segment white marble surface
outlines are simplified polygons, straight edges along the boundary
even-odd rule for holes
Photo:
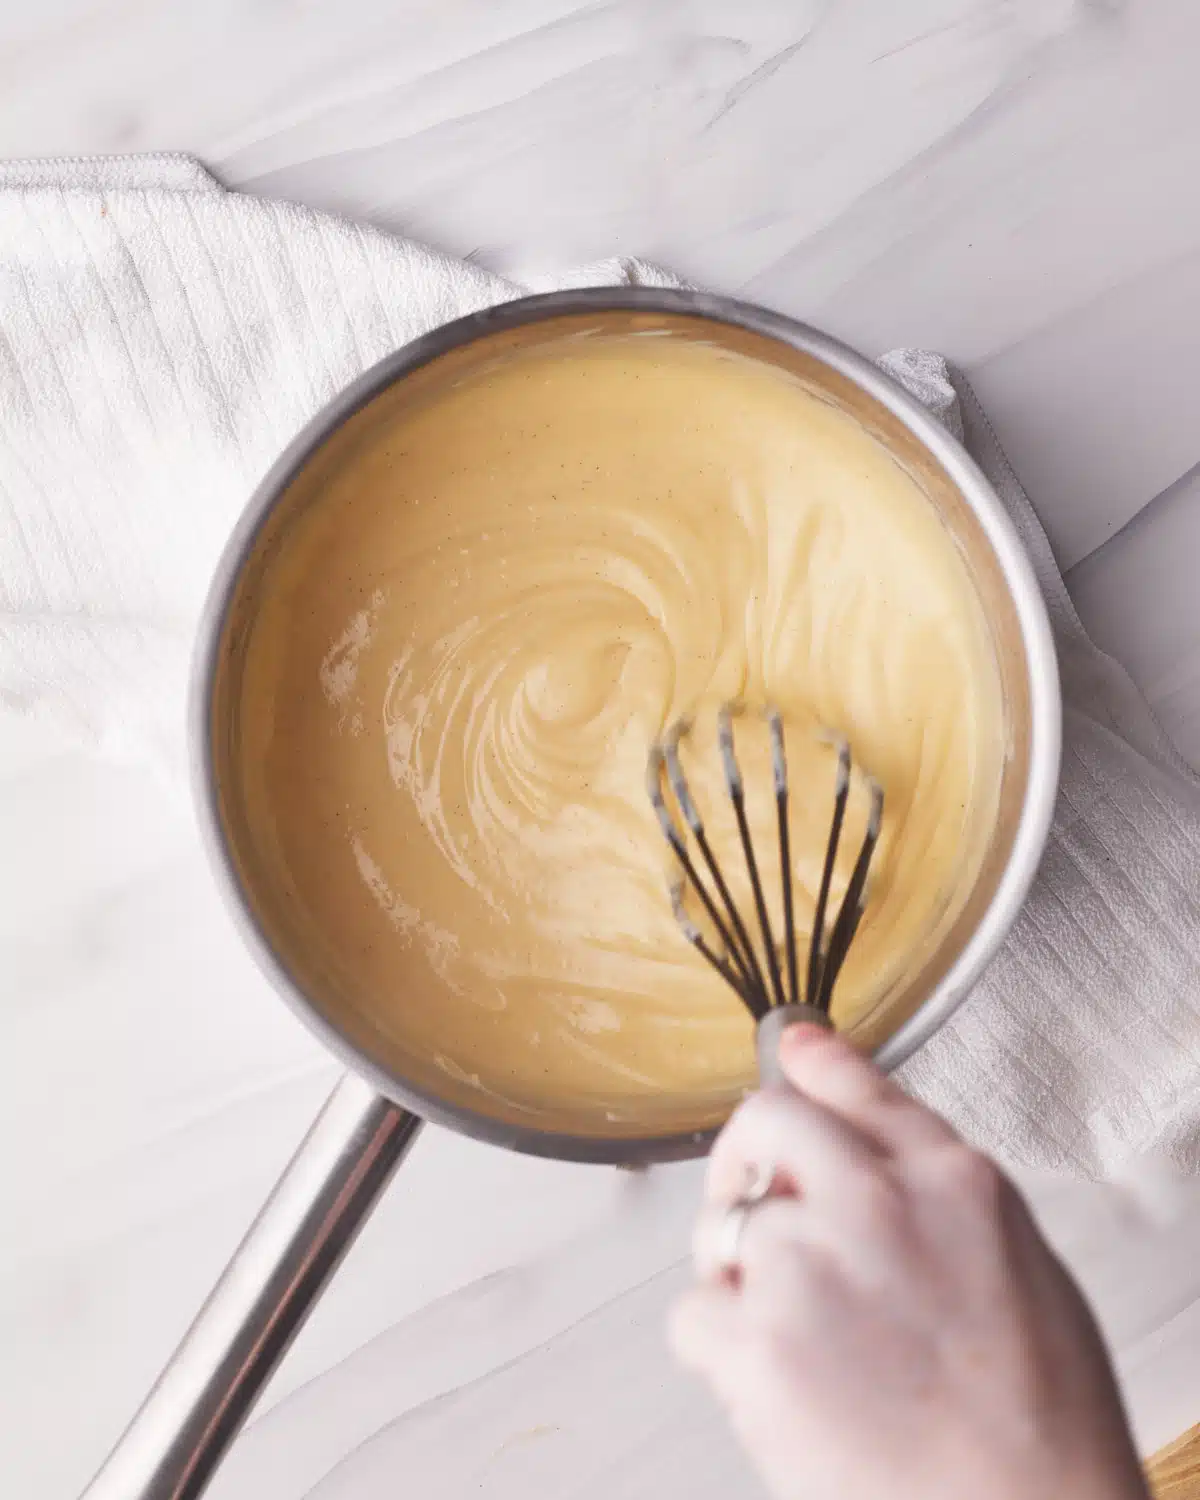
[[[509,271],[630,252],[821,323],[872,353],[900,342],[936,346],[967,366],[1048,526],[1089,629],[1132,669],[1184,753],[1200,763],[1200,618],[1193,581],[1200,549],[1200,445],[1192,392],[1200,342],[1200,121],[1193,104],[1200,10],[1174,0],[717,0],[400,0],[234,0],[208,7],[61,0],[0,12],[0,156],[178,149],[200,154],[228,184],[361,216]],[[34,728],[0,717],[0,1184],[0,1468],[6,1493],[45,1500],[77,1491],[171,1347],[332,1078],[330,1066],[253,973],[216,906],[185,810],[139,772],[86,761]],[[710,1409],[665,1363],[660,1313],[683,1252],[696,1168],[665,1169],[644,1178],[523,1160],[427,1132],[214,1488],[216,1496],[362,1500],[408,1485],[426,1496],[754,1494]],[[1200,1418],[1200,1225],[1150,1243],[1097,1228],[1103,1206],[1092,1197],[1047,1209],[1102,1305],[1146,1446]]]

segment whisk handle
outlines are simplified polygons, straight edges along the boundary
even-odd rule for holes
[[[756,1045],[760,1083],[764,1085],[787,1084],[779,1063],[779,1046],[783,1030],[792,1025],[802,1022],[821,1025],[829,1029],[832,1024],[828,1015],[818,1008],[804,1004],[773,1006],[758,1023]]]

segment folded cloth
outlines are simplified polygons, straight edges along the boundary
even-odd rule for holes
[[[422,246],[298,207],[225,192],[192,158],[159,156],[0,165],[0,702],[17,711],[49,717],[112,755],[149,757],[177,773],[182,761],[182,698],[194,623],[219,551],[253,485],[300,427],[357,374],[390,351],[446,321],[531,290]],[[634,261],[612,261],[539,285],[678,282]]]
[[[1052,831],[1037,879],[1005,945],[956,1015],[900,1072],[905,1085],[947,1115],[961,1131],[1007,1162],[1106,1175],[1150,1154],[1189,1172],[1200,1169],[1200,814],[1200,782],[1174,750],[1124,668],[1093,645],[1074,610],[1043,530],[970,386],[938,356],[917,350],[886,354],[880,363],[963,440],[1001,497],[1022,538],[1046,600],[1058,647],[1065,703],[1063,766]]]
[[[636,261],[616,260],[524,286],[399,238],[298,207],[225,192],[196,162],[181,155],[0,165],[0,702],[8,711],[41,717],[106,754],[143,758],[174,776],[182,762],[184,691],[193,626],[220,547],[255,482],[302,424],[353,377],[392,349],[453,317],[548,286],[625,283],[679,285],[670,275]],[[1069,704],[1062,789],[1051,842],[1036,887],[1006,946],[959,1014],[904,1068],[904,1082],[945,1112],[970,1136],[1010,1162],[1103,1174],[1150,1150],[1164,1152],[1182,1166],[1200,1166],[1200,830],[1200,792],[1123,670],[1092,646],[1073,611],[1041,527],[965,381],[936,355],[901,350],[881,363],[962,436],[1014,515],[1055,619]]]

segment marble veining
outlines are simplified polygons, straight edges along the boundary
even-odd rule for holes
[[[901,343],[937,347],[967,368],[1047,526],[1088,629],[1131,668],[1183,753],[1200,765],[1200,617],[1195,606],[1200,450],[1192,398],[1200,339],[1200,129],[1193,102],[1200,10],[1171,0],[648,0],[443,0],[235,1],[215,8],[62,0],[0,12],[0,157],[181,149],[200,155],[230,188],[297,199],[419,237],[502,271],[526,271],[627,252],[820,323],[872,354]],[[0,1465],[11,1494],[45,1500],[77,1491],[167,1354],[333,1077],[331,1065],[275,1001],[241,952],[209,887],[187,812],[137,770],[90,762],[0,710],[0,827],[9,857],[0,861],[0,1173],[8,1211],[0,1251]],[[352,1500],[391,1493],[401,1473],[429,1496],[575,1494],[753,1494],[709,1406],[664,1360],[660,1314],[685,1252],[696,1167],[638,1177],[524,1160],[428,1131],[285,1366],[213,1493]],[[1095,1192],[1046,1207],[1101,1302],[1145,1446],[1162,1443],[1200,1415],[1195,1221],[1158,1248],[1099,1232]]]

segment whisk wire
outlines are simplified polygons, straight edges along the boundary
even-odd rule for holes
[[[757,1020],[764,1016],[769,1007],[763,1003],[760,992],[746,982],[745,976],[733,966],[731,961],[713,949],[694,922],[688,917],[684,904],[684,881],[678,880],[671,887],[671,905],[677,922],[686,938],[738,994]]]
[[[717,931],[741,986],[751,989],[753,982],[729,930],[694,865],[689,853],[685,839],[673,819],[662,792],[662,776],[665,765],[665,751],[657,745],[651,752],[647,770],[647,789],[661,828],[679,863],[685,879],[672,884],[672,906],[676,919],[688,940],[708,957],[709,953],[698,928],[687,916],[682,903],[685,880],[696,892],[709,919]]]
[[[788,1003],[794,1007],[799,1003],[798,982],[798,962],[794,915],[794,897],[792,881],[786,754],[781,715],[775,710],[768,710],[767,719],[770,734],[780,853],[780,863],[783,897],[785,942],[788,977]]]
[[[679,745],[692,723],[681,718],[650,752],[647,763],[647,791],[665,838],[677,858],[681,874],[669,886],[673,915],[685,938],[732,988],[758,1021],[774,1006],[797,1005],[799,981],[789,823],[789,788],[782,719],[777,709],[769,707],[764,711],[770,737],[783,890],[784,954],[787,970],[786,990],[746,811],[744,782],[736,754],[732,719],[744,711],[740,705],[725,705],[717,714],[717,734],[726,789],[733,807],[754,902],[769,979],[768,985],[754,944],[711,847],[680,758]],[[881,831],[884,795],[879,782],[867,777],[869,805],[865,834],[827,941],[824,937],[833,875],[848,804],[852,764],[848,741],[838,736],[833,815],[815,905],[806,976],[805,1003],[828,1016],[834,986],[861,921],[866,903],[868,874]],[[715,888],[716,898],[709,890],[689,852],[686,835],[677,824],[664,794],[664,777]],[[694,890],[725,951],[718,952],[685,909],[687,887]]]
[[[883,795],[881,787],[873,779],[869,782],[870,804],[866,833],[831,934],[822,973],[820,994],[815,1002],[821,1010],[828,1011],[834,984],[856,932],[864,910],[866,879],[881,826]]]
[[[727,790],[733,805],[756,910],[775,1003],[783,1005],[787,1001],[783,990],[777,953],[745,808],[744,785],[736,757],[732,724],[732,709],[726,705],[718,713],[718,742],[721,753]]]
[[[810,938],[806,996],[809,1003],[816,1003],[816,997],[821,993],[822,973],[826,956],[821,950],[829,893],[849,795],[851,760],[849,745],[845,739],[839,739],[833,818],[814,913],[814,920]]]
[[[752,985],[758,992],[765,992],[765,982],[752,940],[709,843],[699,811],[692,797],[679,755],[679,741],[690,726],[686,721],[679,721],[668,734],[663,747],[664,759],[668,780],[681,812],[692,833],[727,915],[729,927],[719,921],[715,923],[732,960],[741,971],[748,985]]]

